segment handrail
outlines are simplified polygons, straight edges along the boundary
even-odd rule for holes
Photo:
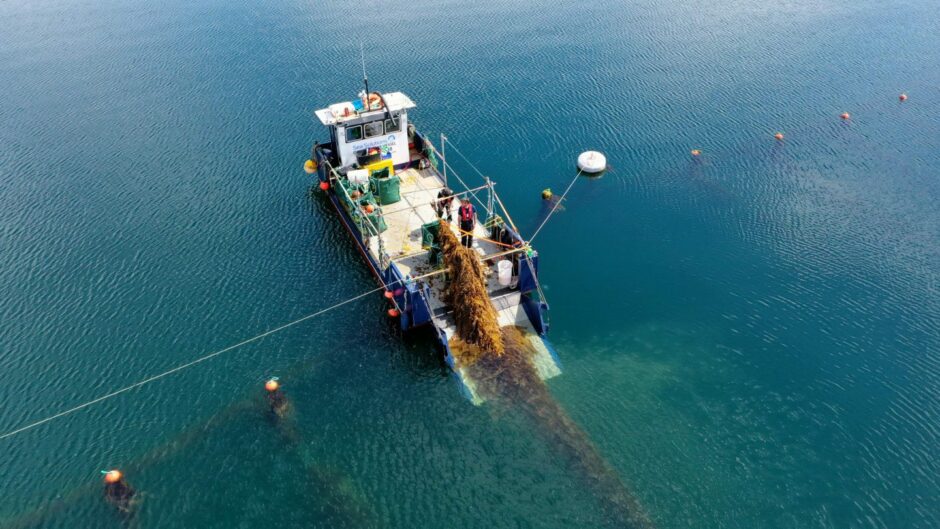
[[[384,245],[381,234],[377,227],[370,217],[359,214],[366,220],[367,220],[373,231],[374,236],[378,237],[379,243],[379,256],[380,261],[386,261],[391,258],[384,253]],[[338,180],[342,177],[328,161],[324,160],[332,175]],[[356,202],[349,194],[345,188],[340,182],[339,187],[343,190],[344,194],[352,204],[356,204]]]
[[[393,214],[416,209],[423,206],[428,205],[429,204],[420,204],[418,205],[412,206],[391,211],[383,211],[383,215],[387,216]],[[455,193],[451,196],[456,197],[467,193],[472,190],[468,190],[457,193]],[[484,189],[486,188],[486,186],[482,186],[473,190],[474,191]]]
[[[465,189],[470,190],[470,188],[453,167],[447,163],[443,156],[433,145],[430,141],[425,138],[424,144],[431,149],[441,160],[445,167],[450,169],[450,171],[457,179],[461,183]],[[471,194],[474,198],[483,208],[488,214],[492,214],[493,212],[487,208],[485,204],[475,193],[471,191]]]
[[[511,226],[521,240],[521,233],[520,235],[518,229],[516,226],[507,209],[501,200],[498,194],[493,190],[493,195],[500,208],[505,215]]]
[[[481,261],[485,261],[491,259],[525,251],[527,247],[522,247],[509,250],[498,252],[480,257]],[[411,277],[411,281],[415,281],[442,274],[447,272],[447,268],[446,267],[419,276]]]

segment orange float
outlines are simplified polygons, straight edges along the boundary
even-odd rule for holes
[[[330,186],[328,182],[320,182],[319,187],[320,189],[324,191],[328,190]]]
[[[117,469],[113,469],[105,473],[104,478],[105,483],[117,483],[121,480],[123,476],[121,472]]]
[[[842,120],[846,120],[850,119],[850,114],[847,112],[843,112],[840,117],[841,117]]]
[[[279,382],[275,379],[269,379],[265,384],[265,389],[269,392],[274,392],[278,390],[279,388]]]
[[[774,137],[776,140],[781,141],[784,139],[784,135],[781,133],[779,132],[775,134]]]

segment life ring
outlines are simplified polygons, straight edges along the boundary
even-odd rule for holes
[[[378,109],[383,107],[383,101],[381,95],[377,92],[369,93],[368,100],[368,104],[370,109]]]

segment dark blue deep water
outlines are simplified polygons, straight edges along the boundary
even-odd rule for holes
[[[582,179],[538,239],[555,343],[566,370],[549,388],[662,528],[940,528],[940,4],[934,0],[757,0],[596,2],[325,2],[8,0],[0,2],[0,433],[96,397],[374,287],[374,282],[334,215],[301,168],[313,141],[326,138],[310,111],[353,96],[360,88],[359,42],[363,43],[373,88],[405,91],[419,104],[412,116],[421,130],[435,137],[443,131],[497,186],[518,224],[530,233],[537,222],[542,188],[564,189],[579,151],[594,147],[607,153],[613,169],[600,179]],[[385,302],[377,295],[0,442],[0,527],[216,527],[534,528],[601,527],[608,523],[597,499],[511,407],[474,407],[461,398],[429,339],[420,335],[403,339],[384,314]],[[261,384],[279,374],[296,408],[295,443],[285,442],[262,413]],[[144,498],[134,518],[125,521],[102,501],[99,469],[121,466]],[[479,183],[471,168],[452,155],[460,173]]]

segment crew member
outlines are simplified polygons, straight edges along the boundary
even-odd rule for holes
[[[448,222],[452,222],[452,205],[454,197],[453,191],[449,187],[445,187],[439,191],[434,205],[438,218],[446,219]]]
[[[130,512],[131,502],[136,493],[134,489],[128,484],[119,470],[111,470],[105,473],[104,482],[105,480],[105,497],[107,501],[115,506],[121,511],[126,513]]]
[[[465,197],[463,200],[458,212],[459,218],[459,226],[461,233],[461,241],[463,245],[468,248],[472,246],[473,238],[473,231],[475,223],[475,210],[469,199]]]

